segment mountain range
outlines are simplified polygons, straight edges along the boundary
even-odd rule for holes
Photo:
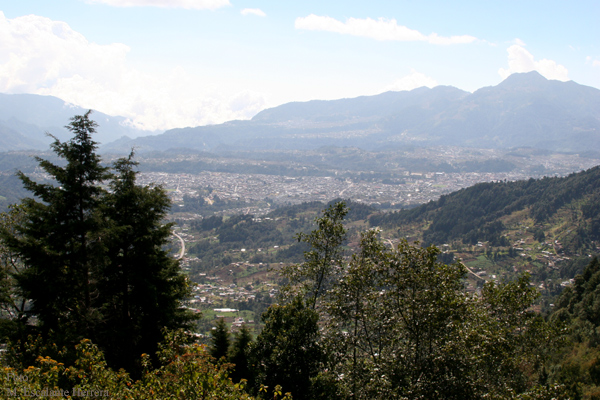
[[[161,135],[143,137],[128,141],[120,141],[106,146],[106,150],[121,151],[134,146],[140,150],[162,150],[176,147],[211,151],[245,149],[306,149],[329,145],[360,147],[366,149],[376,149],[405,144],[426,146],[449,145],[488,148],[532,147],[556,151],[575,151],[600,150],[600,90],[575,83],[548,80],[536,72],[511,75],[497,86],[483,88],[471,93],[450,86],[424,87],[410,91],[392,92],[349,99],[289,103],[260,112],[249,121],[233,121],[218,125],[170,130]]]
[[[351,146],[372,150],[408,145],[426,146],[449,145],[482,148],[500,148],[529,147],[556,151],[579,152],[600,150],[600,90],[575,83],[548,80],[536,72],[513,74],[496,86],[483,88],[471,93],[449,86],[423,87],[409,91],[387,92],[378,95],[327,101],[292,102],[261,111],[249,121],[237,120],[215,125],[173,129],[157,135],[141,136],[142,132],[127,127],[124,118],[95,113],[94,118],[100,125],[97,139],[103,152],[124,153],[134,147],[140,152],[179,149],[206,151],[285,149],[313,149],[325,146]],[[67,133],[61,128],[72,115],[84,113],[84,109],[70,106],[56,98],[31,95],[0,95],[0,151],[30,148],[47,148],[48,139],[41,133],[48,131],[62,139]]]

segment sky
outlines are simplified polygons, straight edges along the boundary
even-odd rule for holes
[[[410,90],[423,86],[449,85],[471,92],[483,87],[496,85],[512,73],[536,70],[548,78],[600,88],[600,0],[556,1],[521,0],[517,1],[339,0],[301,1],[257,0],[0,0],[0,92],[52,95],[79,106],[129,118],[127,122],[140,129],[157,130],[221,123],[232,119],[249,119],[263,109],[294,101],[327,100],[377,94],[391,90]]]

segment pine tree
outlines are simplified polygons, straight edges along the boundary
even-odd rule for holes
[[[251,379],[248,361],[249,348],[252,342],[252,336],[247,326],[243,325],[235,336],[230,349],[229,361],[235,365],[234,369],[231,375],[233,381],[238,382],[242,379],[250,380]]]
[[[26,309],[28,308],[27,301],[19,292],[18,288],[15,283],[15,276],[24,270],[24,266],[18,255],[13,252],[0,240],[0,340],[5,340],[6,338],[26,335],[24,331],[27,326],[27,316]],[[15,227],[19,225],[24,216],[23,207],[12,205],[7,212],[0,214],[0,231],[5,230],[15,234]]]
[[[96,303],[97,295],[97,277],[94,273],[95,268],[102,263],[102,219],[98,212],[98,207],[106,192],[98,185],[110,177],[109,169],[101,165],[100,158],[95,152],[97,145],[91,138],[97,124],[89,118],[89,112],[82,116],[75,116],[67,127],[75,136],[65,144],[56,138],[50,148],[67,163],[64,167],[36,157],[40,167],[49,174],[56,184],[45,184],[34,182],[22,172],[17,173],[26,188],[39,199],[27,198],[22,201],[27,216],[25,222],[17,227],[17,236],[4,232],[3,237],[9,248],[19,254],[27,269],[18,276],[18,283],[26,298],[31,299],[31,313],[38,318],[42,332],[59,331],[63,340],[76,341],[83,337],[94,339],[94,330],[101,317]]]
[[[212,330],[211,341],[211,345],[209,349],[211,355],[217,360],[219,360],[224,357],[227,357],[228,352],[230,343],[229,331],[225,322],[223,318],[219,318],[216,324],[215,329]]]
[[[180,301],[189,295],[189,288],[184,275],[180,274],[178,261],[170,257],[163,247],[168,241],[173,224],[162,224],[170,206],[170,201],[162,187],[145,187],[136,185],[136,164],[132,152],[129,157],[120,159],[112,165],[116,173],[109,185],[111,190],[102,205],[102,213],[108,222],[105,233],[108,260],[100,271],[102,278],[99,287],[103,319],[98,331],[102,334],[99,342],[111,364],[131,370],[135,368],[133,364],[142,353],[154,354],[158,342],[162,340],[162,327],[177,328],[187,328],[193,318],[190,312],[180,307]]]

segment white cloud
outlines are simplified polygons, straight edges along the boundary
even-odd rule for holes
[[[267,106],[265,98],[259,93],[246,92],[228,97],[213,90],[207,90],[208,84],[189,75],[181,68],[176,68],[167,76],[155,76],[132,68],[127,62],[128,46],[117,43],[106,45],[92,43],[65,23],[33,15],[8,20],[0,11],[0,93],[30,93],[56,96],[70,103],[97,110],[108,114],[128,117],[136,127],[148,129],[162,129],[218,123],[233,119],[248,119]]]
[[[552,60],[544,59],[536,61],[531,53],[530,53],[521,45],[516,44],[511,46],[507,49],[508,55],[508,69],[500,68],[498,72],[500,76],[505,79],[513,73],[518,73],[534,71],[535,70],[548,79],[564,81],[569,80],[567,68],[559,64]]]
[[[208,9],[212,10],[230,5],[229,0],[85,0],[89,3],[97,3],[104,4],[116,7],[149,7],[172,8],[195,9]]]
[[[592,65],[595,67],[600,67],[600,61],[598,60],[594,60]]]
[[[254,9],[246,8],[242,10],[241,9],[241,14],[244,15],[254,15],[262,17],[264,17],[267,15],[260,9]]]
[[[383,90],[386,91],[403,91],[412,90],[421,87],[425,86],[431,88],[437,86],[438,84],[436,80],[422,73],[418,72],[413,69],[410,74],[403,77],[397,80],[391,85]]]
[[[390,20],[381,18],[377,20],[369,18],[364,19],[352,18],[347,19],[345,23],[330,17],[311,14],[306,17],[300,17],[295,20],[295,29],[336,32],[337,33],[370,38],[382,41],[386,40],[395,41],[425,41],[434,44],[440,44],[445,45],[452,44],[469,43],[474,42],[477,38],[467,35],[446,37],[438,36],[435,32],[429,35],[425,35],[415,30],[410,29],[406,26],[398,25],[395,19]]]

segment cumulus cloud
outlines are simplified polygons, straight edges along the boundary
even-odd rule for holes
[[[254,9],[246,8],[242,10],[241,9],[241,14],[244,15],[254,15],[262,17],[264,17],[267,15],[260,9]]]
[[[104,4],[116,7],[149,7],[172,8],[195,9],[208,9],[212,10],[230,5],[229,0],[85,0],[89,3],[97,3]]]
[[[403,91],[412,90],[421,87],[425,86],[431,88],[437,86],[438,84],[436,80],[412,69],[410,74],[403,77],[397,80],[391,85],[384,89],[384,91]]]
[[[508,55],[508,69],[500,68],[498,72],[500,76],[504,79],[513,73],[518,73],[534,71],[535,70],[548,79],[564,81],[569,80],[567,68],[559,64],[552,60],[544,59],[537,61],[535,60],[533,55],[526,50],[522,45],[516,44],[511,46],[507,49]]]
[[[295,20],[295,29],[336,32],[336,33],[370,38],[382,41],[425,41],[434,44],[448,45],[475,42],[476,38],[468,35],[445,37],[433,33],[429,35],[425,35],[416,30],[411,29],[405,26],[399,25],[395,19],[387,19],[381,18],[377,20],[369,18],[364,19],[350,18],[343,22],[330,17],[311,14],[306,17],[300,17]]]
[[[595,67],[600,67],[600,61],[598,60],[594,60],[592,65]]]
[[[208,84],[189,75],[181,68],[175,68],[168,76],[155,76],[132,68],[127,61],[129,46],[117,43],[102,45],[90,42],[82,35],[71,29],[66,23],[32,15],[8,20],[0,11],[0,93],[30,93],[56,96],[70,103],[100,111],[108,114],[128,117],[134,126],[144,129],[162,129],[218,123],[233,119],[248,119],[267,106],[265,98],[259,93],[244,92],[233,96],[226,96],[207,89]]]

